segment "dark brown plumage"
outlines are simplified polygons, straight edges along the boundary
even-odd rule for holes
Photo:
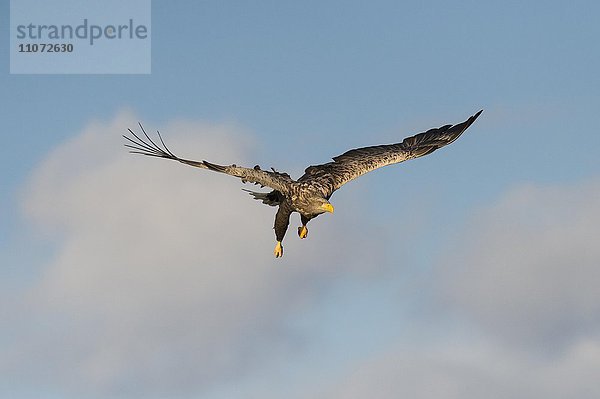
[[[480,111],[458,125],[447,125],[429,130],[404,139],[401,143],[375,146],[353,149],[333,158],[333,162],[317,165],[309,166],[298,180],[294,180],[286,173],[281,173],[274,170],[266,171],[257,166],[250,168],[241,167],[234,164],[227,166],[219,165],[203,161],[193,161],[176,157],[168,148],[157,131],[161,146],[151,139],[140,124],[145,140],[129,129],[132,137],[122,136],[129,142],[124,145],[134,153],[174,160],[192,166],[223,173],[240,178],[244,183],[249,182],[271,188],[271,192],[263,193],[246,190],[256,199],[268,205],[279,207],[275,219],[274,226],[277,242],[275,257],[283,256],[283,248],[281,244],[287,230],[291,213],[300,212],[302,225],[298,230],[299,237],[305,238],[308,232],[306,225],[311,219],[325,212],[333,212],[333,207],[328,201],[332,194],[344,184],[370,171],[389,165],[430,154],[436,150],[453,142],[475,121],[482,111]]]

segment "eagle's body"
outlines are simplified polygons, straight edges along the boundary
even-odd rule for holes
[[[193,161],[179,158],[170,151],[159,136],[162,147],[156,144],[139,125],[147,141],[145,141],[129,129],[134,138],[124,136],[132,144],[125,144],[135,153],[175,160],[185,164],[231,175],[240,178],[244,182],[250,182],[272,188],[271,193],[249,192],[255,198],[270,206],[278,206],[274,227],[277,241],[275,257],[283,256],[283,248],[281,244],[287,230],[291,213],[298,212],[301,216],[302,226],[298,228],[299,238],[306,238],[308,231],[306,225],[311,219],[324,212],[333,212],[333,206],[328,202],[331,195],[344,184],[368,172],[384,166],[423,156],[453,142],[472,124],[482,111],[480,111],[464,122],[456,125],[446,125],[406,138],[401,143],[360,148],[351,150],[339,156],[333,158],[333,162],[308,167],[299,179],[294,180],[286,173],[262,170],[258,165],[253,168],[240,167],[235,165],[223,166],[210,163],[206,161]]]

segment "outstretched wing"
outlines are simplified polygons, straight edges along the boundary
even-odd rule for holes
[[[157,131],[158,137],[160,141],[160,145],[149,137],[140,123],[139,125],[145,140],[130,129],[127,129],[132,136],[122,135],[128,142],[124,145],[129,148],[131,153],[173,160],[180,162],[187,165],[219,172],[240,178],[244,183],[249,182],[274,189],[287,194],[290,185],[293,181],[288,174],[274,171],[265,171],[260,169],[258,165],[253,168],[248,168],[236,166],[235,164],[227,166],[213,164],[206,161],[195,161],[180,158],[173,154],[165,144],[159,132]]]
[[[320,190],[327,198],[344,184],[362,175],[378,168],[423,156],[431,153],[437,149],[449,144],[456,140],[477,118],[481,114],[481,110],[464,122],[456,125],[447,125],[424,132],[405,139],[401,143],[386,145],[382,145],[353,149],[333,158],[334,162],[308,167],[298,182],[309,182]]]

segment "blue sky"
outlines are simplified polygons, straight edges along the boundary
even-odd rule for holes
[[[596,130],[600,96],[599,5],[594,1],[502,2],[289,2],[152,1],[152,73],[148,75],[9,75],[9,0],[1,3],[0,25],[7,40],[1,41],[0,116],[2,123],[0,221],[0,315],[4,327],[0,335],[0,395],[16,398],[207,398],[444,397],[597,397],[600,368],[600,254],[596,244],[600,219],[600,136]],[[337,212],[311,222],[309,240],[298,241],[293,218],[283,260],[272,259],[274,210],[249,200],[238,181],[154,159],[142,159],[126,154],[120,135],[141,120],[150,131],[159,129],[173,151],[189,158],[278,168],[298,177],[307,165],[321,163],[353,147],[394,142],[432,127],[461,122],[481,108],[485,112],[458,142],[425,158],[383,169],[351,182],[331,198]]]

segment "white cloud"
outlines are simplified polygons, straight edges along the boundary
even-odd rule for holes
[[[548,187],[528,185],[512,190],[494,204],[476,213],[465,232],[458,232],[441,256],[431,275],[430,295],[437,304],[435,311],[419,318],[430,331],[418,337],[404,336],[386,347],[386,351],[358,363],[327,387],[309,398],[364,398],[389,399],[401,397],[420,398],[533,398],[556,399],[570,397],[589,399],[600,397],[600,289],[600,248],[597,244],[600,221],[600,184],[597,180],[576,184],[565,184]]]
[[[272,256],[274,208],[265,207],[240,191],[238,180],[171,162],[126,154],[120,134],[137,121],[132,115],[123,114],[108,123],[95,123],[47,156],[34,173],[23,196],[25,214],[55,246],[55,253],[25,296],[19,292],[1,314],[11,321],[2,338],[13,342],[0,359],[0,376],[37,391],[76,397],[105,397],[198,396],[221,383],[231,383],[256,371],[273,359],[282,360],[292,341],[287,332],[288,317],[314,299],[340,275],[367,271],[378,248],[374,239],[347,234],[367,221],[344,217],[344,207],[360,215],[348,196],[340,197],[335,216],[326,215],[311,223],[310,239],[301,241],[295,235],[296,218],[291,222],[284,259],[276,260]],[[433,329],[415,341],[403,337],[381,355],[359,365],[347,376],[333,382],[322,397],[517,398],[599,397],[595,378],[600,372],[600,340],[599,247],[595,245],[600,216],[600,183],[550,187],[520,187],[477,215],[465,231],[459,233],[432,271],[432,286],[419,287],[418,303],[433,296],[443,311],[463,329],[459,331],[445,318],[426,326]],[[252,165],[252,144],[238,127],[179,121],[160,128],[172,150],[185,157]],[[406,324],[424,322],[422,314]],[[468,342],[464,331],[475,338]]]
[[[594,332],[600,327],[600,247],[597,243],[600,220],[600,183],[596,182],[548,187],[524,186],[510,192],[495,205],[478,213],[465,234],[455,237],[453,248],[445,253],[440,260],[437,278],[443,301],[449,301],[453,309],[479,324],[489,333],[505,341],[528,345],[537,345],[543,350],[559,350],[572,339]]]
[[[18,337],[0,366],[3,374],[31,386],[47,386],[51,391],[84,396],[119,394],[148,397],[202,392],[216,383],[253,370],[269,358],[269,354],[286,347],[285,321],[287,314],[329,283],[339,270],[345,273],[361,270],[361,256],[351,259],[339,250],[357,245],[355,238],[342,233],[343,225],[313,221],[309,239],[300,242],[295,233],[296,218],[292,221],[286,242],[285,258],[276,261],[271,253],[275,242],[272,229],[275,208],[267,208],[241,191],[239,180],[168,161],[129,155],[122,146],[124,128],[136,126],[136,117],[123,113],[110,123],[94,122],[81,133],[51,153],[34,174],[24,196],[24,212],[56,245],[56,255],[43,269],[43,274],[24,298],[14,302],[24,312],[14,332]],[[219,163],[235,162],[252,166],[250,144],[238,128],[179,121],[160,129],[171,149],[183,157],[206,159]],[[359,244],[370,250],[368,240]]]
[[[597,383],[597,377],[600,370],[600,339],[580,341],[574,344],[561,356],[548,359],[530,357],[519,351],[512,351],[484,341],[455,344],[434,345],[426,348],[395,348],[362,364],[323,393],[311,397],[318,398],[337,398],[352,399],[356,398],[393,399],[400,397],[427,399],[474,399],[483,397],[492,399],[531,398],[558,399],[568,397],[587,399],[597,398],[600,394],[600,387]]]

